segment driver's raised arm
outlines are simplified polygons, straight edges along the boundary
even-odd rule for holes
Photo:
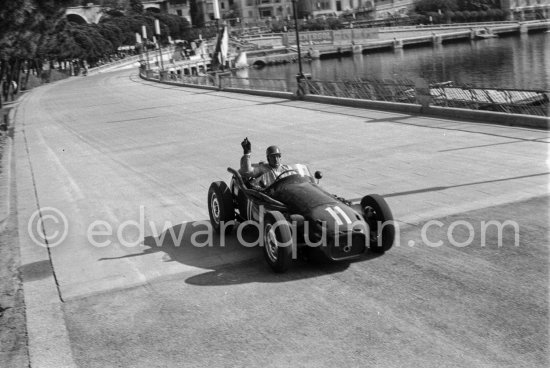
[[[246,137],[241,143],[243,150],[243,155],[240,161],[240,173],[244,176],[250,178],[250,177],[255,178],[262,175],[264,171],[258,166],[254,167],[251,162],[251,142]]]
[[[253,177],[254,172],[254,168],[253,168],[251,163],[250,154],[245,154],[241,157],[240,164],[240,171],[241,175],[249,177]]]

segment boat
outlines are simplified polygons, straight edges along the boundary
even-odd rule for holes
[[[475,38],[478,39],[497,38],[498,36],[497,34],[491,33],[493,32],[489,29],[479,29],[475,30]]]
[[[235,60],[235,68],[239,69],[248,67],[247,55],[245,51],[240,51]]]

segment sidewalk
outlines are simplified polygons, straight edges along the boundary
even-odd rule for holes
[[[21,265],[17,233],[17,223],[15,217],[15,207],[10,203],[14,198],[14,183],[12,179],[12,160],[13,140],[12,127],[7,124],[2,126],[0,133],[0,366],[7,368],[12,367],[16,368],[29,366],[27,333],[26,324],[26,315],[22,282],[20,276],[20,269]],[[13,109],[1,109],[0,115],[3,123],[8,116],[13,123]]]
[[[0,233],[4,230],[8,218],[10,213],[10,185],[12,169],[11,171],[11,165],[13,134],[11,122],[13,122],[14,112],[14,103],[10,103],[8,107],[0,109]]]

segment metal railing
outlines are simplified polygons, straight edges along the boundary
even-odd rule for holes
[[[361,79],[350,81],[327,81],[305,80],[305,93],[309,94],[367,100],[423,104],[422,98],[427,98],[429,105],[500,112],[515,114],[523,114],[539,116],[549,116],[549,92],[540,90],[525,90],[498,88],[488,88],[460,85],[455,85],[451,82],[429,84],[428,88],[419,88],[412,81],[406,80],[372,79],[366,80]]]
[[[208,75],[179,75],[174,73],[170,73],[165,75],[164,80],[177,83],[187,84],[200,86],[204,86],[215,87],[218,85],[215,78],[211,75],[207,74]],[[152,77],[160,79],[160,75],[157,73]]]
[[[211,74],[191,75],[184,75],[171,72],[165,72],[161,73],[157,70],[150,70],[146,72],[140,68],[140,74],[144,77],[161,81],[191,85],[202,86],[216,87],[220,89],[229,88],[233,88],[251,90],[281,92],[295,92],[297,87],[295,83],[288,83],[286,79],[245,78],[221,74],[216,76]]]
[[[253,78],[243,78],[230,76],[225,76],[221,78],[221,84],[222,88],[235,88],[251,90],[271,91],[284,92],[295,92],[296,86],[289,85],[286,79],[275,79]]]
[[[346,98],[393,102],[416,103],[416,99],[415,94],[410,91],[414,91],[415,83],[409,80],[371,79],[367,80],[361,79],[356,80],[344,81],[330,81],[306,80],[306,93],[311,94],[338,97]]]
[[[549,116],[549,91],[526,90],[485,88],[467,86],[450,86],[434,86],[430,87],[431,105],[438,106],[462,108],[477,110],[482,110],[516,114],[521,114],[541,116]]]
[[[103,71],[107,69],[113,68],[126,65],[135,63],[145,59],[146,58],[145,53],[141,53],[136,55],[126,56],[126,57],[91,68],[88,69],[88,73]],[[161,48],[161,53],[165,59],[165,54],[173,54],[175,51],[175,46],[172,45]],[[149,50],[150,63],[154,64],[157,58],[158,54],[158,49],[156,50]]]
[[[550,92],[539,90],[527,90],[496,88],[487,88],[463,85],[456,85],[452,82],[436,83],[422,86],[416,85],[413,81],[405,79],[398,80],[392,79],[362,79],[342,81],[323,81],[311,79],[304,79],[301,86],[284,79],[244,78],[228,74],[184,75],[173,73],[153,71],[146,73],[142,69],[142,75],[146,75],[150,78],[182,84],[213,87],[222,90],[228,88],[263,91],[284,92],[326,96],[363,100],[380,101],[458,108],[499,112],[513,114],[523,114],[537,116],[549,116],[549,105]]]

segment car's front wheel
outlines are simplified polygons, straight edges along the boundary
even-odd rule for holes
[[[267,212],[264,218],[263,239],[264,256],[268,264],[275,272],[280,273],[287,271],[291,263],[292,257],[292,233],[289,223],[281,213],[277,211],[273,211],[271,212]]]
[[[360,203],[363,210],[363,214],[366,221],[369,226],[370,234],[369,245],[370,243],[370,250],[376,253],[383,253],[391,248],[393,244],[395,236],[395,230],[392,213],[387,203],[382,196],[375,194],[364,196]]]
[[[230,232],[234,225],[235,213],[232,195],[227,185],[222,180],[217,182],[213,182],[210,187],[208,193],[208,207],[210,220],[214,230],[218,233],[223,230],[226,234]]]

